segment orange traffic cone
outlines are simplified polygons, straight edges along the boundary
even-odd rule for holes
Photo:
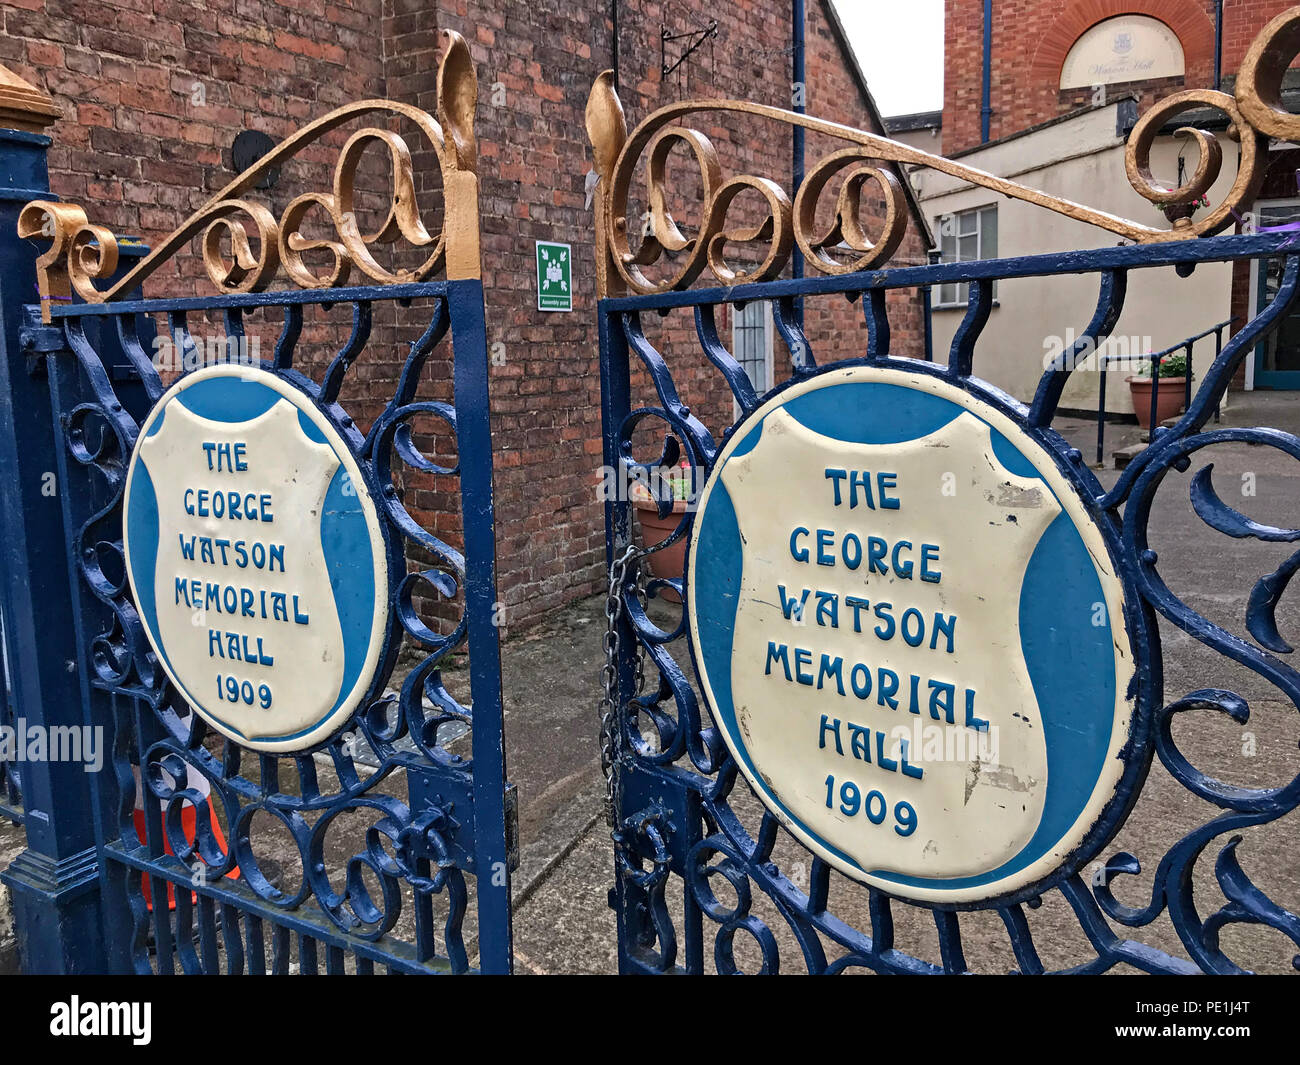
[[[228,852],[228,846],[213,806],[208,782],[202,774],[187,770],[186,786],[202,793],[209,809],[211,830],[217,845],[223,852]],[[146,837],[146,824],[142,800],[142,791],[139,768],[132,766],[137,785],[133,822],[138,837],[143,841]],[[197,835],[197,814],[194,805],[186,804],[181,809],[181,825],[183,834],[188,844],[193,845]],[[151,886],[147,875],[142,876],[142,890],[149,912],[153,910]],[[167,882],[168,910],[175,910],[174,884]],[[164,830],[163,845],[165,853],[175,855],[170,840]],[[238,879],[239,871],[236,866],[225,875],[229,878]],[[191,892],[191,902],[197,902],[197,894]]]

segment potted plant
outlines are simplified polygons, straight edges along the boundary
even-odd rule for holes
[[[1159,205],[1159,209],[1169,222],[1176,224],[1181,218],[1190,220],[1196,211],[1209,206],[1209,200],[1207,194],[1187,203],[1172,203]]]
[[[1159,385],[1156,389],[1156,425],[1180,412],[1183,404],[1187,369],[1187,355],[1180,353],[1163,356],[1159,361],[1158,376]],[[1139,373],[1127,378],[1129,385],[1135,414],[1141,427],[1150,431],[1151,402],[1154,380],[1151,371],[1150,359],[1139,365]]]
[[[694,486],[693,469],[684,461],[661,479],[661,486],[672,493],[673,505],[671,511],[661,517],[658,504],[646,486],[639,482],[632,483],[631,500],[636,510],[644,548],[650,549],[668,539],[680,524],[693,496]],[[650,573],[656,578],[681,580],[684,572],[686,541],[684,536],[676,542],[647,556]],[[668,602],[681,602],[680,597],[672,589],[661,589],[658,594]]]

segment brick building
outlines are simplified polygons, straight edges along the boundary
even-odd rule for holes
[[[961,152],[988,139],[1000,139],[1089,104],[1093,84],[1062,87],[1062,75],[1073,50],[1088,43],[1089,34],[1100,42],[1113,18],[1117,32],[1132,34],[1134,18],[1154,20],[1171,32],[1181,53],[1182,71],[1162,74],[1159,68],[1106,71],[1096,83],[1119,87],[1138,98],[1140,110],[1162,96],[1181,89],[1215,87],[1216,0],[993,0],[989,60],[989,136],[981,137],[984,55],[984,5],[978,0],[945,0],[944,145],[949,154]],[[1269,20],[1292,5],[1286,0],[1223,0],[1219,31],[1221,76],[1227,89],[1250,44]]]
[[[1124,168],[1124,144],[1138,117],[1159,100],[1186,89],[1219,89],[1231,95],[1246,51],[1268,22],[1293,5],[1287,0],[1152,0],[946,0],[944,102],[942,113],[893,117],[888,124],[902,139],[975,166],[1160,229],[1168,225],[1155,208],[1131,189]],[[1158,271],[1144,272],[1130,293],[1116,336],[1137,353],[1163,349],[1229,318],[1236,329],[1257,311],[1273,283],[1267,263],[1241,263],[1199,271],[1192,284],[1180,285]],[[913,174],[932,225],[951,220],[952,237],[944,258],[986,257],[981,248],[1003,257],[1099,246],[1114,238],[1092,227],[1057,223],[986,192],[919,170]],[[1062,336],[1096,295],[1063,282],[1048,293],[1017,282],[1003,286],[1005,310],[996,309],[986,335],[1011,356],[996,356],[989,377],[1023,399],[1041,372],[1038,358],[1050,338]],[[1209,192],[1210,203],[1221,202],[1235,174],[1238,151],[1224,113],[1209,107],[1180,114],[1161,129],[1151,155],[1154,177],[1168,189],[1182,184],[1195,165],[1197,149],[1175,134],[1180,125],[1201,128],[1218,138],[1223,154],[1222,176]],[[1300,220],[1300,147],[1270,143],[1263,185],[1255,201],[1239,208],[1248,225],[1272,225]],[[1243,387],[1300,387],[1300,322],[1289,321],[1242,366],[1237,383]],[[1066,407],[1095,410],[1099,391],[1096,375],[1075,375],[1065,398]],[[942,293],[935,303],[934,338],[939,344],[954,330],[961,300],[945,301]],[[1291,110],[1300,72],[1291,70],[1283,87]],[[1207,366],[1214,347],[1208,339],[1196,355],[1198,375]],[[1107,409],[1130,410],[1123,387]],[[1030,305],[1025,314],[1011,308],[1017,293]]]
[[[615,65],[630,126],[660,105],[680,98],[719,96],[790,105],[791,4],[786,0],[747,0],[717,8],[687,2],[508,0],[3,0],[0,62],[52,95],[62,110],[49,156],[54,193],[84,206],[92,220],[155,244],[232,177],[232,140],[244,129],[260,130],[277,141],[333,107],[367,97],[388,97],[433,110],[441,29],[456,29],[469,41],[481,86],[477,116],[484,267],[493,379],[500,578],[507,627],[517,627],[602,585],[604,520],[597,496],[600,437],[592,220],[584,183],[591,164],[582,115],[596,73]],[[883,128],[828,0],[806,5],[807,111],[878,132]],[[792,164],[790,130],[725,125],[709,129],[730,172],[766,174],[789,188]],[[574,306],[571,314],[536,311],[534,240],[562,241],[573,245]],[[665,323],[656,344],[701,363],[697,375],[677,373],[689,402],[717,424],[729,422],[731,395],[697,352],[694,337],[673,347],[683,323]],[[305,189],[327,187],[334,154],[323,147],[292,161],[265,195],[276,212]],[[449,491],[413,480],[407,484],[407,504],[445,539],[458,536]],[[356,370],[363,392],[349,407],[364,427],[390,388],[401,356]],[[895,302],[894,341],[919,351],[923,326],[919,295],[906,293]],[[195,247],[174,261],[165,292],[211,293]],[[863,331],[860,312],[846,305],[808,321],[813,343],[836,329]],[[699,31],[715,18],[718,30],[667,76],[661,71],[684,47],[661,36]],[[928,235],[915,218],[897,260],[923,263]],[[308,326],[325,352],[333,335],[323,322]],[[405,337],[397,322],[378,325],[394,344]],[[822,147],[809,137],[809,165]],[[445,384],[447,366],[428,370]]]

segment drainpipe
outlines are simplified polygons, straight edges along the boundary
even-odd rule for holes
[[[805,0],[792,0],[792,100],[794,113],[805,114],[807,92],[805,62]],[[805,175],[805,132],[802,126],[794,125],[792,136],[792,200],[801,185]],[[802,250],[795,244],[792,255],[792,274],[795,279],[801,279],[804,275],[804,262]],[[803,299],[795,299],[795,321],[801,328],[803,323]]]
[[[1215,41],[1214,64],[1214,87],[1216,91],[1221,89],[1222,73],[1223,14],[1223,0],[1216,0],[1215,7]]]
[[[984,0],[983,27],[982,99],[981,116],[981,139],[984,144],[990,140],[991,110],[991,64],[993,0]]]
[[[619,90],[619,0],[611,0],[612,44],[612,69],[613,87],[616,94]]]

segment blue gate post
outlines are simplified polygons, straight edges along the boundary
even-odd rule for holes
[[[29,360],[18,339],[26,305],[37,301],[35,261],[39,248],[17,236],[17,217],[28,200],[50,197],[46,157],[50,139],[39,131],[58,118],[58,110],[47,95],[0,68],[0,303],[0,482],[6,486],[0,502],[3,629],[9,658],[15,723],[26,727],[81,726],[83,719],[61,503],[55,476],[56,434],[50,415],[48,381],[29,372]],[[95,842],[90,812],[92,779],[81,762],[44,760],[22,765],[27,848],[0,877],[10,889],[21,960],[25,973],[97,972],[105,969]]]
[[[500,654],[495,628],[499,623],[496,576],[487,344],[482,281],[475,277],[449,280],[448,297],[451,314],[458,452],[462,490],[466,566],[465,607],[468,629],[473,717],[472,741],[480,969],[486,974],[509,974],[514,970],[511,914],[511,853],[518,843],[511,840],[506,802],[506,776]]]

